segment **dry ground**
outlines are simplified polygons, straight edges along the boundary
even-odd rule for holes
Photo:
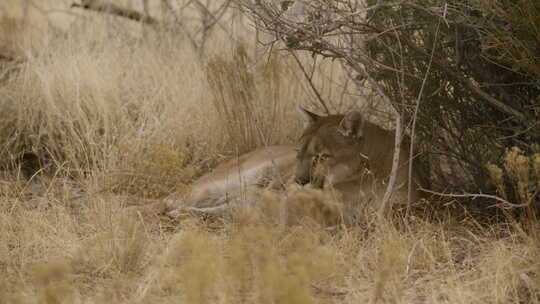
[[[30,5],[31,18],[24,18],[24,1],[13,0],[2,3],[2,45],[14,54],[23,54],[21,64],[2,63],[0,91],[0,161],[3,169],[0,184],[0,303],[376,303],[540,303],[540,241],[534,234],[524,232],[519,223],[471,213],[458,203],[430,203],[406,216],[399,211],[386,224],[376,225],[368,218],[354,226],[324,226],[324,216],[294,213],[301,220],[282,223],[271,216],[273,207],[282,199],[273,193],[261,194],[262,210],[241,211],[228,218],[205,220],[188,217],[173,221],[160,215],[163,198],[177,198],[187,191],[192,180],[222,160],[260,145],[295,142],[301,124],[293,110],[298,104],[313,108],[315,99],[293,60],[283,52],[263,64],[255,65],[249,59],[253,49],[251,42],[237,44],[218,31],[207,42],[205,60],[201,60],[181,33],[141,32],[137,24],[78,11],[76,17],[54,10],[47,15]],[[348,93],[337,63],[321,63],[313,79],[335,112],[359,98]],[[328,199],[316,192],[293,198],[298,206]],[[43,170],[35,173],[32,158],[19,162],[23,151],[40,157]],[[46,8],[66,8],[66,1],[42,1]],[[46,20],[55,20],[62,33],[49,30]],[[250,41],[247,31],[236,36]]]

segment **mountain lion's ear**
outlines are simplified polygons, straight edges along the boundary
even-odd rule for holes
[[[363,132],[364,120],[360,111],[356,110],[351,110],[345,114],[343,118],[338,127],[338,130],[343,136],[356,138],[357,139],[361,139],[363,136]]]
[[[318,115],[302,108],[300,107],[298,107],[298,111],[304,119],[304,128],[306,128],[311,125],[318,121],[318,120],[322,117]]]

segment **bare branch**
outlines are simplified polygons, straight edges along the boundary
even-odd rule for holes
[[[316,95],[317,99],[322,106],[326,114],[330,114],[330,110],[329,109],[317,88],[316,87],[313,82],[312,77],[310,77],[302,64],[298,57],[294,52],[290,52],[298,66],[302,72],[304,76],[311,88],[313,93]]]
[[[455,71],[451,69],[452,64],[446,59],[441,57],[436,57],[431,60],[442,70],[451,75],[457,80],[463,83],[467,87],[474,93],[489,103],[493,106],[501,111],[510,115],[521,121],[525,120],[525,115],[522,113],[508,106],[490,95],[476,85],[470,78],[466,77]],[[425,54],[425,51],[420,49],[413,43],[410,40],[406,39],[405,40],[409,47],[417,52]]]
[[[93,11],[110,14],[151,25],[155,25],[159,23],[156,19],[134,10],[123,7],[115,4],[97,0],[82,0],[80,4],[78,3],[73,3],[70,7],[80,8]]]
[[[203,30],[207,30],[211,28],[215,25],[217,24],[223,31],[229,35],[229,37],[233,37],[229,30],[219,21],[223,15],[227,10],[230,4],[231,0],[227,0],[223,3],[221,5],[214,13],[212,12],[204,5],[198,0],[193,0],[201,10],[202,10],[213,20],[207,24],[205,24]]]
[[[162,3],[163,9],[167,11],[174,18],[174,22],[180,27],[178,27],[182,32],[188,39],[194,51],[198,54],[200,54],[199,49],[199,45],[193,37],[185,28],[185,26],[178,16],[175,14],[173,9],[171,5],[168,0],[162,0]]]
[[[438,192],[430,190],[420,187],[419,190],[428,193],[438,196],[442,197],[463,198],[470,198],[474,199],[479,198],[493,199],[501,203],[491,207],[500,207],[508,209],[513,208],[519,208],[529,206],[530,202],[522,204],[515,204],[509,202],[505,199],[495,195],[484,194],[480,193],[465,193],[461,194],[445,193]]]
[[[396,113],[395,121],[396,119],[395,141],[393,159],[392,167],[386,191],[383,197],[380,208],[378,212],[378,216],[380,221],[384,219],[385,215],[391,206],[388,206],[395,187],[398,172],[400,153],[400,148],[402,137],[402,122],[400,114]],[[409,184],[411,183],[409,180]]]

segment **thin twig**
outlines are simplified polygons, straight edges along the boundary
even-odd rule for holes
[[[229,7],[231,0],[227,0],[222,4],[220,6],[215,12],[211,12],[207,7],[198,0],[193,0],[196,5],[206,14],[213,20],[205,24],[203,30],[206,31],[212,27],[217,24],[229,37],[229,38],[234,39],[234,37],[224,25],[219,22],[222,17],[225,13]]]
[[[312,79],[305,69],[301,62],[297,56],[294,52],[295,51],[290,51],[290,52],[298,66],[299,67],[313,92],[316,96],[319,102],[322,106],[324,110],[327,115],[331,113],[330,112],[329,109],[317,88],[315,86],[312,80]]]
[[[178,26],[178,27],[182,32],[187,37],[190,42],[192,47],[196,54],[200,55],[199,46],[195,40],[189,32],[185,29],[186,27],[184,24],[178,17],[174,12],[174,10],[172,6],[169,2],[168,0],[162,0],[162,4],[164,8],[168,10],[171,16],[173,17],[175,22]],[[199,56],[198,59],[202,59]]]
[[[492,199],[502,203],[491,207],[496,207],[515,208],[527,207],[531,203],[518,204],[510,203],[505,199],[495,195],[486,194],[478,193],[465,193],[461,194],[447,193],[443,193],[430,190],[420,187],[419,190],[428,193],[438,196],[442,197],[463,198],[473,198],[471,199],[482,198]]]
[[[395,131],[395,140],[393,158],[392,167],[389,180],[388,185],[383,198],[378,214],[379,220],[382,222],[387,211],[391,196],[393,194],[395,185],[396,183],[398,167],[399,167],[399,161],[400,147],[402,135],[402,121],[400,113],[395,113],[396,128]]]
[[[427,69],[417,98],[413,116],[410,138],[409,165],[408,163],[408,190],[407,195],[408,201],[407,212],[409,211],[411,202],[412,184],[413,157],[414,153],[414,144],[415,140],[416,124],[418,112],[420,105],[421,100],[427,80],[429,75],[433,60],[439,33],[441,21],[439,18],[435,34],[435,38],[432,46],[432,50],[429,61]]]

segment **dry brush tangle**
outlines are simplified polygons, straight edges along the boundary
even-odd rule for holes
[[[483,1],[426,1],[421,3],[413,1],[302,1],[260,1],[240,0],[236,1],[251,18],[257,28],[273,35],[275,43],[280,43],[290,50],[308,52],[317,57],[341,61],[351,74],[360,91],[374,91],[399,114],[406,133],[415,138],[411,152],[416,158],[415,165],[430,176],[432,188],[445,195],[469,193],[498,195],[496,187],[491,181],[487,164],[504,165],[504,156],[507,150],[516,147],[532,158],[539,150],[538,143],[540,139],[538,102],[540,95],[538,72],[540,65],[536,55],[539,38],[536,34],[540,28],[540,7],[537,1],[527,0],[522,3]],[[510,194],[511,201],[520,201],[519,193],[513,191],[511,172],[505,172],[505,193]],[[539,202],[534,176],[528,183],[535,202]]]

